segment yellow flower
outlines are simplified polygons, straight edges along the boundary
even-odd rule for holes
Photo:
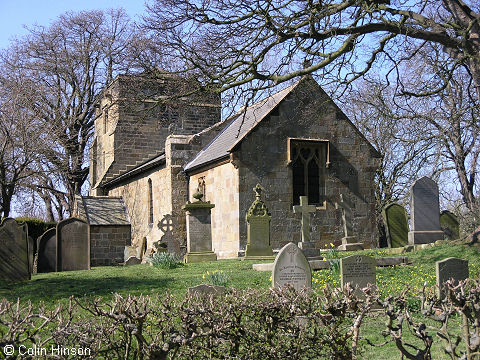
[[[329,246],[334,247],[334,244],[332,243],[329,244],[331,245]]]
[[[203,278],[204,280],[206,276],[205,275],[204,273],[202,277],[203,277]]]
[[[328,260],[324,257],[323,256],[323,261],[327,261]]]
[[[272,281],[272,276],[270,276],[269,279],[269,281]]]

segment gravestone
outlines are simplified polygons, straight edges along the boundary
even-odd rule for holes
[[[274,262],[272,273],[272,286],[276,288],[285,286],[287,284],[291,285],[298,291],[299,291],[305,288],[310,289],[312,285],[312,274],[310,265],[308,261],[300,248],[293,243],[289,243],[283,247],[278,254]]]
[[[427,177],[422,177],[414,182],[411,188],[411,201],[410,206],[412,230],[408,234],[408,240],[410,245],[433,243],[438,240],[443,240],[443,232],[440,227],[439,204],[438,186],[434,181]]]
[[[358,250],[363,250],[363,244],[358,242],[357,237],[353,233],[353,206],[352,202],[347,199],[347,197],[340,193],[340,202],[336,203],[335,204],[336,209],[341,209],[342,215],[342,221],[344,236],[342,239],[342,244],[337,248],[340,250],[345,250],[349,251]]]
[[[19,225],[13,218],[5,218],[0,226],[0,279],[8,281],[20,281],[29,280],[31,277],[31,269],[29,265],[29,255],[28,232],[27,225],[25,224]]]
[[[314,257],[320,255],[319,249],[316,250],[314,242],[311,241],[310,230],[310,214],[316,212],[316,206],[312,205],[308,205],[308,196],[300,196],[300,205],[293,206],[293,213],[301,213],[301,242],[298,243],[298,247],[302,250],[305,256],[310,257]]]
[[[274,259],[272,247],[270,241],[270,225],[271,217],[265,204],[261,199],[262,188],[258,183],[254,189],[255,193],[255,198],[246,215],[247,229],[247,243],[245,253],[245,259]]]
[[[90,240],[88,224],[83,220],[76,218],[69,218],[58,223],[56,228],[57,238],[57,271],[87,270],[90,269]]]
[[[173,231],[175,227],[174,221],[174,217],[170,214],[165,214],[163,218],[158,222],[157,226],[163,233],[160,239],[160,243],[165,244],[169,253],[176,253],[176,254],[180,253],[180,249],[181,247],[179,242],[175,238]]]
[[[53,228],[48,230],[41,235],[37,241],[38,257],[37,272],[40,273],[53,272],[57,271],[56,267],[57,263],[57,249],[56,234],[56,230],[57,229]]]
[[[362,255],[353,255],[340,259],[340,269],[341,285],[342,289],[349,282],[354,288],[358,285],[358,290],[364,288],[369,284],[376,285],[376,262],[374,258]],[[357,291],[358,296],[362,294],[362,291]]]
[[[225,295],[227,292],[227,288],[222,286],[207,284],[201,284],[196,286],[188,288],[188,296],[218,296]]]
[[[435,266],[436,270],[436,275],[437,293],[441,299],[444,296],[443,285],[446,281],[452,279],[456,282],[467,279],[469,276],[468,260],[465,260],[451,257],[440,261],[436,262]]]
[[[217,260],[217,256],[212,250],[211,212],[211,209],[215,206],[209,202],[204,202],[200,199],[204,196],[199,193],[195,193],[197,201],[192,203],[189,202],[181,208],[186,211],[187,248],[187,253],[185,256],[185,262],[188,263],[196,262],[213,261]]]
[[[391,248],[397,248],[405,246],[408,244],[408,231],[409,233],[406,211],[404,207],[396,203],[392,203],[385,207],[382,213],[386,231],[388,247]]]
[[[445,235],[449,240],[455,240],[460,238],[459,231],[459,223],[457,218],[454,214],[447,210],[445,210],[441,212],[440,217],[440,224],[441,228]]]

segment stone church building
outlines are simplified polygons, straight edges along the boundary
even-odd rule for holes
[[[132,245],[139,245],[146,239],[148,248],[159,241],[171,251],[183,255],[186,250],[185,212],[182,207],[199,188],[205,199],[215,205],[212,211],[212,246],[219,259],[236,257],[244,251],[247,241],[246,213],[255,198],[254,187],[259,183],[264,189],[264,200],[272,216],[270,227],[272,247],[276,250],[291,241],[300,242],[300,216],[292,211],[302,195],[307,195],[310,203],[317,207],[311,218],[311,238],[319,248],[331,243],[339,245],[344,235],[340,211],[334,207],[342,193],[353,205],[353,228],[359,240],[367,248],[375,245],[377,237],[375,220],[374,175],[379,163],[379,154],[345,115],[311,77],[304,77],[294,84],[240,111],[222,122],[220,96],[206,92],[186,98],[171,98],[186,81],[172,76],[153,80],[146,77],[119,75],[103,92],[98,100],[90,171],[91,195],[84,198],[82,204],[107,202],[119,198],[126,212],[125,219],[130,224]]]

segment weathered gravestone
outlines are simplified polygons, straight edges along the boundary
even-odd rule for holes
[[[358,286],[358,289],[366,288],[368,284],[376,285],[376,262],[374,258],[362,255],[353,255],[340,259],[340,267],[341,285],[342,289],[348,282],[354,287]],[[361,292],[357,290],[357,294],[361,294]]]
[[[408,234],[408,240],[411,245],[432,243],[438,240],[443,240],[443,232],[440,227],[439,204],[438,186],[434,181],[427,177],[422,177],[414,182],[411,188],[411,201],[410,206],[412,230]]]
[[[335,204],[336,209],[341,209],[342,216],[342,220],[344,235],[342,239],[342,245],[338,246],[339,250],[345,250],[349,251],[354,250],[363,250],[363,244],[358,242],[357,237],[353,233],[353,203],[347,199],[347,197],[340,193],[340,202],[336,203]]]
[[[185,262],[189,263],[196,262],[213,261],[217,260],[217,256],[212,250],[211,212],[211,210],[216,205],[201,201],[202,194],[197,193],[196,196],[197,201],[192,203],[188,203],[182,207],[186,212],[187,247],[187,253],[185,256]]]
[[[246,215],[247,229],[247,243],[245,253],[245,259],[273,258],[273,251],[270,242],[270,225],[271,217],[265,204],[261,199],[262,188],[258,183],[254,189],[255,193],[255,198]]]
[[[29,265],[29,255],[28,232],[26,224],[19,225],[13,218],[5,218],[0,226],[0,280],[17,281],[29,280],[31,277],[31,269]]]
[[[443,285],[446,281],[452,279],[456,282],[467,279],[469,276],[468,260],[461,259],[452,257],[436,262],[436,275],[437,293],[441,299],[444,295]]]
[[[460,235],[459,234],[459,223],[457,218],[454,214],[447,210],[445,210],[441,212],[440,217],[440,224],[441,228],[445,235],[449,240],[454,240],[459,239]]]
[[[53,228],[48,230],[40,236],[37,242],[38,256],[37,273],[55,272],[57,263],[57,249],[56,234],[56,230],[57,229]]]
[[[58,223],[56,228],[57,238],[57,271],[86,270],[90,269],[90,242],[88,225],[85,221],[75,218],[69,218]]]
[[[408,244],[408,231],[409,233],[406,211],[404,207],[395,203],[393,203],[384,208],[382,213],[384,222],[386,229],[388,247],[393,248],[397,248],[402,247]]]
[[[310,289],[312,285],[312,274],[310,265],[302,251],[293,243],[289,243],[283,247],[278,254],[274,262],[272,273],[272,286],[276,288],[286,286],[284,285],[289,284],[293,286],[295,290],[299,291],[305,288]]]
[[[298,243],[298,247],[302,250],[305,256],[310,257],[318,256],[320,254],[319,249],[316,249],[314,242],[311,241],[310,226],[310,214],[316,212],[316,206],[312,205],[308,205],[308,196],[300,196],[300,205],[293,206],[293,213],[301,213],[301,242]]]

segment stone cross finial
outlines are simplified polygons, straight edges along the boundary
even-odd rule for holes
[[[253,189],[255,193],[256,200],[260,200],[261,198],[261,193],[263,190],[263,189],[260,184],[257,184]]]
[[[353,219],[352,204],[345,198],[344,198],[343,194],[340,194],[340,202],[335,204],[336,209],[341,209],[342,213],[342,219],[344,230],[344,234],[345,238],[353,236]]]
[[[302,242],[310,242],[310,213],[314,213],[316,211],[316,207],[313,205],[308,205],[308,196],[300,196],[300,205],[293,206],[293,213],[301,213],[302,217],[301,218],[301,226]]]

